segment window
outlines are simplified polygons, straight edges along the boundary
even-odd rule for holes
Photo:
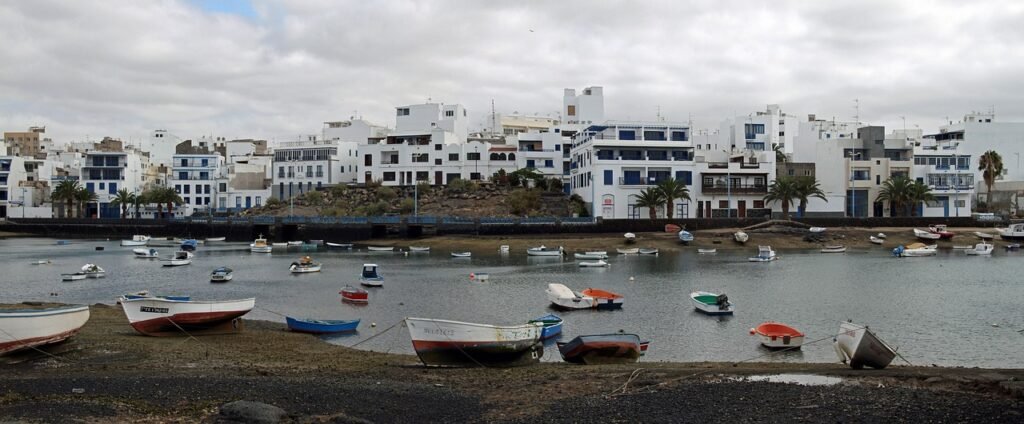
[[[180,160],[180,166],[184,167],[188,167],[189,166],[187,158],[183,158],[181,159]]]
[[[726,200],[720,200],[719,203],[719,208],[722,209],[727,209],[729,206],[729,202]]]
[[[788,169],[788,176],[794,176],[795,174],[795,169]]]
[[[459,161],[459,154],[457,153],[450,153],[448,156],[448,160],[451,161]]]
[[[636,136],[636,132],[633,130],[620,130],[619,133],[619,137],[617,137],[621,140],[635,140]]]
[[[434,165],[442,165],[442,159],[438,158],[436,158],[434,162]]]
[[[480,153],[478,152],[474,152],[472,153],[467,153],[467,160],[479,161],[480,159]]]
[[[396,177],[395,172],[384,172],[383,175],[383,181],[395,181]]]
[[[219,183],[219,191],[223,192],[227,191],[226,184],[227,183]]]
[[[688,185],[692,184],[692,171],[675,171],[675,180],[683,184]]]
[[[236,196],[235,199],[236,208],[241,209],[241,196]]]
[[[319,178],[319,177],[323,177],[323,166],[321,165],[316,165],[316,172],[315,176]]]
[[[604,170],[603,173],[604,185],[608,186],[613,185],[613,171],[611,170]]]
[[[555,147],[555,151],[561,151],[561,146],[560,144],[556,144]]]
[[[665,133],[662,131],[643,131],[644,140],[657,141],[665,141]]]
[[[209,173],[204,171],[205,172],[200,172],[199,180],[205,180],[209,179]]]
[[[454,117],[454,111],[452,110],[448,110],[446,111],[445,112],[445,116],[448,117]]]
[[[211,186],[209,184],[205,184],[207,185],[204,185],[204,193],[206,194],[210,194],[211,190],[210,191]]]
[[[188,173],[186,172],[179,172],[178,179],[181,180],[188,180],[189,178]]]
[[[187,196],[183,198],[184,203],[187,204],[191,204],[191,198]]]
[[[753,208],[755,208],[760,209],[765,207],[765,203],[764,200],[754,200],[753,203]]]
[[[100,182],[98,187],[100,191],[105,190],[105,183]]]
[[[434,150],[437,151],[441,151],[443,147],[442,144],[435,144],[434,146]]]
[[[570,116],[575,116],[576,114],[576,106],[574,105],[568,105],[567,110],[567,115]]]
[[[262,203],[262,197],[260,196],[256,196],[255,199],[255,206],[259,207]]]
[[[279,167],[278,176],[279,178],[283,178],[285,177],[285,173],[283,165]]]
[[[426,171],[417,171],[416,174],[416,181],[427,181],[429,178],[429,173]]]
[[[552,168],[553,166],[553,160],[548,159],[546,160],[545,161],[545,167],[548,168]]]
[[[408,116],[410,113],[410,109],[408,108],[397,108],[397,116]]]
[[[367,166],[372,166],[372,155],[368,154],[366,154],[364,160],[364,165]]]
[[[111,194],[116,194],[118,190],[118,186],[117,183],[109,183],[108,186],[108,193]]]
[[[306,171],[306,177],[308,178],[312,178],[313,176],[313,167],[312,165],[308,165]]]
[[[671,141],[686,141],[688,140],[687,133],[684,131],[672,131],[671,136]]]
[[[473,180],[480,180],[480,176],[481,174],[477,172],[474,172],[470,174],[470,179]]]
[[[174,187],[176,192],[180,194],[182,192],[181,187],[181,185],[175,185]]]
[[[184,194],[190,194],[190,192],[191,186],[187,184],[186,183],[183,187],[184,191]]]
[[[870,178],[870,171],[868,170],[854,170],[853,173],[853,179],[858,181],[863,180],[869,180]]]
[[[205,159],[201,159],[201,166],[204,167],[208,167],[209,165],[208,161],[210,160],[203,158]]]
[[[532,159],[528,159],[526,162],[526,168],[536,168],[535,164],[535,160]]]
[[[764,124],[745,124],[745,135],[747,140],[751,140],[756,138],[756,135],[765,133]]]

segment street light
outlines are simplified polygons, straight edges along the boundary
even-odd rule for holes
[[[22,187],[21,207],[22,211],[22,217],[24,220],[25,216],[25,206],[26,188]]]

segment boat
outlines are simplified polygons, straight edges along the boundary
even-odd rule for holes
[[[676,233],[683,229],[682,228],[682,227],[678,225],[674,224],[666,224],[664,227],[664,231],[667,233]]]
[[[658,255],[659,253],[659,249],[655,248],[640,248],[639,250],[638,248],[638,253],[642,255]]]
[[[870,236],[869,239],[870,242],[877,245],[880,245],[884,243],[884,240],[875,236]]]
[[[965,250],[966,255],[991,255],[994,249],[994,245],[987,243],[977,243],[973,248]]]
[[[914,227],[913,232],[916,237],[923,240],[937,240],[942,237],[940,234],[922,230],[915,228]]]
[[[151,237],[146,235],[133,235],[131,240],[120,240],[120,246],[145,246],[150,241]]]
[[[880,238],[878,239],[883,239],[883,240],[887,238],[886,234],[880,232],[874,237]]]
[[[489,273],[471,273],[470,275],[470,279],[475,281],[484,282],[489,281]]]
[[[810,227],[808,230],[809,232],[814,233],[822,233],[826,231],[828,229],[825,227]]]
[[[288,241],[287,244],[289,246],[299,246],[303,245],[303,241]]]
[[[578,267],[608,267],[609,263],[603,260],[598,260],[596,261],[582,261],[578,262]]]
[[[691,292],[690,297],[696,309],[701,312],[710,315],[732,315],[735,309],[734,305],[730,302],[728,296],[724,294],[719,294],[702,291]]]
[[[468,258],[472,256],[471,252],[466,251],[468,252],[452,252],[450,253],[452,257],[459,258]]]
[[[416,354],[426,366],[476,366],[495,367],[526,365],[537,363],[543,355],[543,345],[540,341],[543,325],[537,322],[508,326],[500,326],[435,319],[417,318],[409,318],[405,319]]]
[[[345,248],[349,249],[352,248],[353,244],[349,243],[338,243],[326,242],[325,244],[329,247],[341,248]]]
[[[136,248],[132,250],[134,257],[139,258],[148,259],[159,258],[159,253],[156,249],[152,248]]]
[[[70,243],[69,241],[65,240],[59,240],[55,243],[58,245],[69,245]]]
[[[631,254],[639,254],[639,248],[618,248],[616,249],[617,253],[626,255]]]
[[[596,260],[607,259],[609,255],[605,254],[592,253],[588,252],[589,253],[574,253],[574,259],[581,260]]]
[[[31,262],[32,265],[41,265],[50,264],[51,262],[51,261],[47,259],[48,260],[36,260]]]
[[[749,240],[749,235],[746,233],[742,231],[738,231],[733,234],[734,239],[737,243],[744,244]]]
[[[211,242],[222,242],[226,241],[226,237],[214,237],[210,238],[206,238],[205,241],[207,244]]]
[[[233,270],[227,267],[219,267],[212,271],[210,278],[210,282],[227,282],[233,280]]]
[[[557,346],[561,356],[566,362],[589,365],[602,364],[633,363],[638,362],[640,357],[644,355],[649,345],[649,341],[642,341],[638,335],[626,333],[616,333],[612,334],[582,335],[567,342],[558,342]]]
[[[938,224],[929,226],[929,231],[933,233],[937,234],[943,239],[949,239],[955,236],[955,233],[948,231],[946,225]]]
[[[186,239],[181,242],[180,246],[180,250],[184,251],[191,252],[196,250],[198,245],[198,241],[193,239]]]
[[[409,246],[409,251],[412,252],[429,252],[432,248],[428,246]]]
[[[166,259],[162,258],[159,260],[164,263],[162,265],[166,267],[189,265],[193,256],[192,252],[182,251],[176,251],[172,257]]]
[[[753,262],[767,262],[776,260],[777,258],[775,251],[769,246],[758,246],[758,256],[748,258],[748,261]]]
[[[1018,243],[1013,243],[1005,245],[1005,248],[1008,250],[1017,250],[1019,249],[1021,245]]]
[[[88,277],[85,272],[80,271],[72,273],[62,273],[61,276],[62,281],[74,281],[83,280]]]
[[[625,243],[630,244],[634,243],[636,240],[636,236],[634,233],[628,232],[624,234],[624,239]]]
[[[506,254],[510,252],[510,246],[508,245],[500,245],[499,248],[499,252],[502,253],[506,253]]]
[[[255,307],[255,298],[220,301],[180,301],[157,297],[133,299],[122,297],[120,302],[131,326],[139,333],[150,336],[182,335],[205,330],[210,330],[230,325],[232,329],[238,329],[234,320],[244,315]]]
[[[826,245],[819,251],[822,253],[842,253],[846,252],[847,248],[842,245]]]
[[[314,262],[313,261],[310,256],[305,256],[301,258],[300,257],[299,261],[291,263],[289,269],[291,273],[305,273],[320,272],[323,264]]]
[[[782,323],[767,321],[750,330],[750,334],[758,336],[762,345],[771,349],[799,349],[804,341],[805,334],[792,327]]]
[[[379,287],[383,285],[384,279],[378,272],[378,266],[375,264],[364,264],[360,276],[360,283],[365,286],[375,287]]]
[[[105,278],[105,270],[97,265],[93,264],[86,264],[81,267],[81,271],[85,273],[88,278]]]
[[[717,253],[717,249],[711,248],[713,249],[698,249],[698,253],[701,254],[713,254]]]
[[[152,295],[147,291],[144,290],[133,294],[125,294],[115,303],[120,304],[120,299],[134,299],[153,298],[157,298],[166,299],[172,301],[189,301],[191,300],[190,296],[159,295]]]
[[[89,307],[85,305],[67,305],[48,307],[37,307],[26,305],[23,309],[0,309],[0,355],[20,350],[61,342],[77,334],[90,317]]]
[[[975,247],[971,245],[954,245],[953,244],[952,249],[957,250],[961,250],[972,249]]]
[[[596,307],[596,302],[593,298],[574,291],[562,284],[555,283],[551,283],[546,290],[547,298],[555,307],[563,309],[588,309]]]
[[[542,245],[543,246],[526,249],[529,256],[560,256],[564,254],[564,249],[560,246],[556,249],[547,247]]]
[[[848,321],[840,324],[840,331],[834,339],[834,348],[841,361],[850,365],[854,369],[860,369],[866,366],[877,369],[882,369],[889,365],[896,355],[895,351],[880,339],[866,326],[862,326]]]
[[[989,233],[981,232],[974,232],[973,234],[980,238],[984,240],[991,240],[995,238],[995,235]]]
[[[393,251],[395,247],[391,246],[368,246],[368,251]]]
[[[678,237],[680,241],[684,244],[688,244],[694,240],[694,238],[693,234],[685,230],[680,230],[678,233]]]
[[[286,242],[274,242],[273,244],[272,242],[272,247],[288,248],[288,243]]]
[[[592,288],[582,290],[581,294],[586,297],[592,298],[597,309],[619,309],[623,306],[624,298],[622,295],[612,292],[600,289]]]
[[[102,251],[106,248],[103,246],[96,246],[95,249],[97,251]]]
[[[368,292],[365,290],[360,288],[346,285],[339,292],[342,296],[342,301],[347,303],[364,304],[368,303]]]
[[[900,257],[914,257],[933,256],[937,254],[937,245],[926,245],[922,243],[913,243],[906,246],[900,245],[893,249],[893,256]]]
[[[607,259],[608,253],[607,251],[584,251],[584,254],[587,255],[599,256],[603,256]]]
[[[271,253],[273,248],[272,246],[267,243],[267,239],[263,238],[261,233],[250,245],[250,251],[254,253]]]
[[[556,315],[552,314],[548,314],[528,321],[530,323],[541,323],[543,326],[541,333],[540,339],[543,340],[551,338],[561,334],[563,323],[563,319]]]
[[[994,229],[998,234],[1002,240],[1009,241],[1024,241],[1024,223],[1017,223],[1011,225],[1006,228],[996,228]]]
[[[355,332],[360,322],[360,319],[352,320],[323,320],[286,317],[286,323],[290,331],[314,334],[328,334],[346,332]]]

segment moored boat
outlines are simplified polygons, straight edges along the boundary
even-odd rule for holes
[[[314,334],[329,334],[356,331],[360,320],[321,320],[315,319],[286,317],[286,323],[290,331]]]
[[[749,236],[746,232],[740,231],[736,231],[733,235],[734,240],[738,243],[743,244],[744,244],[749,240]]]
[[[30,262],[33,265],[44,265],[49,264],[52,262],[51,261],[47,259],[45,260],[37,260]]]
[[[409,251],[412,252],[430,252],[431,248],[432,247],[426,246],[409,246]]]
[[[138,258],[147,259],[159,258],[159,253],[156,249],[152,248],[136,248],[132,250],[134,257]]]
[[[24,308],[0,310],[0,355],[15,351],[63,341],[75,335],[88,320],[90,316],[89,306],[85,305],[68,305],[49,307],[34,307],[26,304]]]
[[[394,247],[392,246],[369,246],[367,247],[368,251],[383,252],[387,252],[394,251]]]
[[[638,248],[638,253],[642,255],[658,255],[659,253],[659,249],[655,248]]]
[[[1011,243],[1004,246],[1007,250],[1017,250],[1020,248],[1020,244],[1018,243]]]
[[[877,245],[882,245],[884,242],[884,240],[875,236],[870,236],[869,239],[870,242]]]
[[[489,273],[483,272],[478,272],[474,273],[470,273],[470,280],[476,280],[474,281],[484,282],[489,281]]]
[[[847,248],[842,245],[826,245],[819,251],[822,253],[842,253],[846,252]]]
[[[684,244],[688,244],[694,240],[694,238],[693,234],[685,230],[680,230],[678,233],[678,237],[680,241]]]
[[[768,262],[776,260],[777,258],[775,251],[769,246],[758,246],[758,255],[753,257],[749,257],[747,261],[754,262]]]
[[[603,254],[587,252],[588,253],[574,253],[574,259],[581,260],[599,260],[608,258],[608,254]]]
[[[666,224],[664,227],[664,231],[667,233],[676,233],[683,229],[678,225],[674,224]]]
[[[607,290],[592,288],[587,288],[580,292],[583,296],[592,298],[597,309],[619,309],[623,307],[624,297],[621,295]]]
[[[989,233],[981,232],[974,232],[974,235],[984,240],[993,240],[995,237],[995,235]]]
[[[183,251],[177,251],[169,258],[163,258],[159,259],[162,263],[163,266],[168,267],[188,265],[190,264],[193,257],[193,255],[191,252]]]
[[[618,248],[616,249],[617,253],[625,255],[634,254],[639,254],[639,248]]]
[[[825,227],[810,227],[808,230],[809,232],[814,233],[822,233],[826,231],[828,229]]]
[[[913,243],[906,246],[900,245],[893,249],[893,256],[900,257],[914,257],[933,256],[937,254],[937,245],[926,245],[922,243]]]
[[[698,253],[701,254],[713,254],[717,253],[717,249],[713,248],[711,249],[698,249]]]
[[[598,260],[596,261],[582,261],[578,262],[578,267],[608,267],[609,263],[603,260]]]
[[[222,242],[226,241],[226,237],[209,237],[205,239],[206,244],[213,242]]]
[[[895,351],[875,335],[867,326],[863,326],[849,322],[841,322],[839,334],[834,339],[834,348],[841,361],[850,365],[854,369],[860,369],[866,366],[877,369],[882,369],[889,365],[896,355]]]
[[[310,256],[304,256],[297,261],[292,263],[289,267],[290,273],[305,273],[320,272],[322,265],[321,263],[314,262]]]
[[[646,352],[649,342],[641,340],[637,334],[615,333],[613,334],[581,335],[567,342],[561,342],[557,343],[560,355],[566,362],[590,365],[597,364],[632,363],[638,362],[640,357]]]
[[[527,254],[530,256],[562,256],[564,253],[564,249],[560,246],[557,248],[549,248],[543,245],[541,246],[527,249]]]
[[[362,270],[360,276],[360,284],[371,287],[379,287],[383,285],[385,279],[378,273],[378,266],[375,264],[363,264]]]
[[[750,334],[758,336],[762,345],[768,348],[777,349],[783,348],[794,349],[799,349],[803,342],[805,337],[803,333],[794,328],[782,323],[774,322],[769,321],[762,323],[755,328],[750,328]]]
[[[300,246],[304,244],[303,241],[299,240],[300,241],[288,241],[287,244],[289,246]]]
[[[531,320],[528,323],[541,323],[543,327],[540,338],[543,340],[551,338],[561,334],[564,320],[562,318],[553,314],[548,314]]]
[[[628,232],[624,234],[624,239],[625,243],[630,244],[634,243],[636,240],[636,236],[634,233]]]
[[[131,240],[120,240],[120,246],[145,246],[150,241],[151,237],[146,235],[133,235]]]
[[[499,253],[501,253],[506,254],[510,252],[510,246],[508,245],[500,245],[499,248]]]
[[[554,307],[564,309],[588,309],[596,307],[596,302],[594,298],[582,294],[574,291],[562,284],[556,283],[550,283],[546,290],[547,297]]]
[[[250,246],[250,251],[254,253],[271,253],[273,248],[268,242],[266,238],[263,238],[262,234],[259,235]]]
[[[349,243],[339,243],[327,242],[325,243],[328,247],[341,248],[348,248],[348,249],[352,248],[353,244]]]
[[[1009,241],[1024,241],[1024,223],[1017,223],[1011,225],[1006,228],[996,228],[994,229],[998,234],[1002,240]]]
[[[211,282],[218,282],[216,283],[232,281],[233,277],[233,270],[227,267],[219,267],[211,272],[210,279]]]
[[[86,264],[82,266],[81,271],[85,273],[88,278],[106,278],[105,270],[97,265],[93,264]]]
[[[887,238],[886,234],[879,232],[875,237],[883,240]]]
[[[196,239],[187,239],[182,241],[179,248],[183,251],[192,252],[196,250],[199,243]]]
[[[940,236],[940,238],[945,239],[949,239],[955,236],[955,233],[948,231],[947,226],[942,224],[938,224],[929,226],[929,231]]]
[[[119,300],[131,326],[141,334],[152,336],[181,335],[192,334],[199,331],[216,329],[228,325],[228,330],[237,329],[233,321],[251,311],[255,305],[255,298],[220,301],[179,301],[156,297],[133,299],[123,297]]]
[[[695,291],[690,294],[690,298],[697,310],[709,315],[731,315],[735,312],[735,307],[729,300],[728,296],[724,294],[719,294],[702,291]]]
[[[940,234],[928,231],[921,230],[914,227],[913,232],[916,237],[923,240],[937,240],[941,238]]]
[[[994,245],[987,243],[982,243],[976,244],[973,248],[967,249],[964,252],[968,255],[980,256],[985,255],[991,255],[994,249]]]
[[[468,251],[464,252],[452,252],[449,254],[453,257],[458,258],[468,258],[472,256],[472,253]]]
[[[74,281],[83,280],[88,277],[85,272],[80,271],[72,273],[62,273],[61,276],[62,281]]]
[[[426,366],[479,366],[494,367],[526,365],[537,363],[543,355],[543,345],[540,341],[543,325],[538,322],[508,326],[499,326],[437,319],[415,318],[405,318],[415,352]]]
[[[368,292],[365,290],[357,287],[349,286],[345,286],[339,292],[342,296],[342,301],[347,303],[364,304],[368,303]]]

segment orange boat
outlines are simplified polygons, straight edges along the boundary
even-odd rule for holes
[[[763,346],[770,348],[786,348],[799,349],[804,340],[804,334],[796,329],[785,324],[769,321],[761,324],[755,328],[750,329],[750,335],[757,335],[760,339]]]
[[[582,291],[581,294],[586,297],[590,297],[594,299],[594,304],[597,309],[617,309],[621,308],[624,300],[623,296],[606,290],[591,288],[589,288]]]
[[[666,224],[664,228],[664,231],[668,233],[677,233],[682,229],[679,225],[673,224]]]

